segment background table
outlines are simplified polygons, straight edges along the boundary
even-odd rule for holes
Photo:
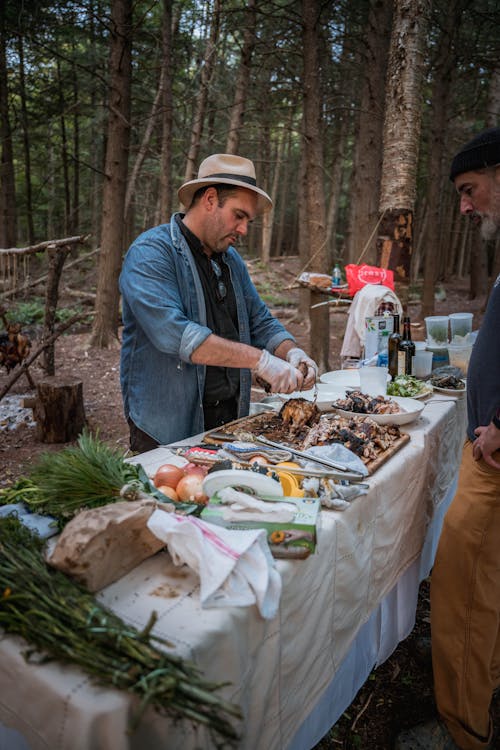
[[[444,513],[452,497],[464,434],[465,399],[431,398],[418,421],[408,427],[412,439],[369,479],[369,494],[355,499],[345,512],[322,511],[317,552],[304,561],[277,560],[283,583],[279,614],[271,621],[262,620],[255,607],[201,610],[196,576],[185,567],[176,569],[166,551],[155,556],[100,593],[98,598],[125,620],[142,629],[153,609],[159,614],[155,632],[172,643],[174,651],[196,662],[209,680],[229,682],[222,692],[227,699],[240,705],[245,716],[241,748],[288,748],[306,750],[321,738],[349,704],[375,664],[381,663],[413,628],[419,584],[431,567]],[[86,675],[70,667],[53,664],[34,667],[25,663],[22,654],[25,644],[14,637],[0,640],[0,721],[5,725],[0,736],[0,750],[23,748],[55,750],[143,750],[206,748],[214,747],[205,730],[185,723],[176,724],[150,710],[135,733],[128,736],[126,729],[135,699],[119,691],[95,687]],[[150,473],[169,458],[168,448],[160,448],[137,458]]]

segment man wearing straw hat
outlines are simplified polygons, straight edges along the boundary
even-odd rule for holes
[[[495,739],[489,709],[494,690],[500,686],[500,338],[498,331],[500,316],[500,275],[492,289],[483,321],[470,360],[467,382],[467,440],[464,446],[456,494],[445,517],[431,579],[431,634],[435,697],[440,720],[416,727],[399,736],[396,746],[397,750],[478,750],[500,747]],[[450,175],[460,197],[460,211],[480,227],[484,239],[500,238],[500,127],[485,130],[471,140],[453,159]]]
[[[183,184],[177,194],[187,211],[173,215],[170,222],[146,231],[135,240],[125,257],[120,282],[123,304],[123,340],[121,356],[121,383],[125,414],[129,422],[132,450],[143,452],[161,444],[167,444],[218,426],[248,414],[252,373],[268,384],[270,391],[288,393],[313,386],[317,375],[317,366],[295,342],[294,338],[270,312],[256,291],[243,260],[233,246],[239,238],[246,235],[249,222],[272,206],[270,197],[257,186],[254,165],[250,160],[236,155],[216,154],[205,159],[200,166],[198,177]]]

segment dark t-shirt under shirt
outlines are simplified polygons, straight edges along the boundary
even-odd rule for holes
[[[225,261],[225,253],[214,253],[212,257],[221,273],[219,279],[209,258],[203,250],[203,246],[199,239],[194,235],[178,216],[176,218],[179,226],[188,243],[197,267],[204,294],[208,327],[217,335],[233,341],[239,341],[239,334],[236,301],[228,267]],[[239,369],[216,366],[207,366],[204,396],[204,403],[212,403],[238,397],[239,393]]]
[[[468,438],[473,441],[476,437],[474,431],[476,427],[488,425],[496,411],[500,406],[500,336],[499,332],[500,320],[500,274],[491,291],[485,314],[472,351],[467,376]]]

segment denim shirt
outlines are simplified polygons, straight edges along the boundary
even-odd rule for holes
[[[125,256],[119,282],[122,299],[123,333],[121,355],[120,376],[125,415],[160,444],[168,444],[202,432],[204,424],[202,403],[206,366],[191,362],[191,355],[212,332],[207,326],[203,290],[192,254],[173,215],[171,222],[146,231],[135,240]],[[282,341],[294,338],[270,312],[259,296],[243,260],[234,248],[229,247],[226,257],[236,298],[240,342],[273,352]],[[249,410],[251,381],[251,370],[242,368],[240,372],[240,393],[238,417],[246,416]]]

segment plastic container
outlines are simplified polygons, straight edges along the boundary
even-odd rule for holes
[[[449,365],[449,356],[447,347],[434,347],[428,346],[427,349],[433,354],[432,365],[432,370],[436,369],[436,368]]]
[[[431,316],[425,318],[427,334],[427,342],[428,348],[445,348],[448,343],[448,332],[449,316]]]
[[[463,341],[472,331],[473,313],[463,312],[465,313],[453,313],[449,315],[450,328],[451,334],[451,341],[453,342],[458,337]]]
[[[388,367],[376,367],[366,366],[360,368],[359,372],[361,392],[373,396],[386,395],[387,389],[387,383]]]
[[[426,378],[431,374],[433,362],[433,352],[421,349],[417,349],[412,359],[412,375],[418,378]]]
[[[459,344],[455,343],[450,343],[448,346],[449,364],[452,366],[459,367],[465,377],[466,376],[473,345],[470,343]]]

